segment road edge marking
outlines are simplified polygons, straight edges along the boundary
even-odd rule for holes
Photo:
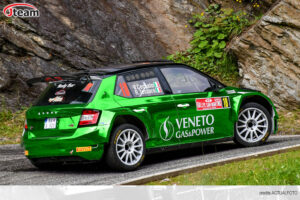
[[[300,144],[295,145],[269,150],[267,150],[255,153],[251,153],[246,155],[233,157],[233,158],[222,159],[217,161],[204,163],[202,164],[198,164],[186,167],[182,167],[177,169],[168,170],[150,175],[143,176],[114,184],[115,185],[141,185],[146,183],[155,181],[160,180],[166,178],[173,177],[184,174],[185,173],[190,173],[209,168],[222,165],[233,162],[240,161],[250,160],[250,159],[263,157],[275,155],[275,154],[288,152],[293,150],[297,150],[300,149]]]

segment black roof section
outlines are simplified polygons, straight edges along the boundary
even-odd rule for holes
[[[125,64],[109,65],[105,67],[91,69],[79,71],[80,72],[64,75],[45,76],[41,77],[33,78],[26,81],[29,86],[37,82],[51,82],[55,81],[74,80],[90,80],[90,76],[93,75],[111,75],[137,69],[145,68],[153,66],[170,65],[182,65],[191,68],[193,68],[184,64],[178,63],[174,63],[173,61],[163,60],[158,60],[154,61],[133,61],[135,62],[129,64]],[[202,72],[199,73],[201,73],[208,78],[213,81],[216,82],[225,87],[225,85],[213,78]]]
[[[34,78],[27,80],[27,84],[32,85],[33,83],[40,82],[48,82],[64,80],[76,80],[82,78],[83,76],[96,75],[109,75],[127,71],[135,69],[144,68],[152,66],[160,65],[164,65],[177,64],[172,61],[164,60],[159,60],[155,61],[134,61],[133,63],[127,64],[123,64],[109,65],[105,67],[90,69],[84,70],[74,73],[62,75],[52,75]]]
[[[84,70],[77,73],[75,74],[82,74],[80,73],[86,74],[84,73],[90,74],[94,73],[107,74],[113,74],[121,72],[128,71],[134,69],[142,68],[147,67],[158,65],[177,64],[172,61],[163,60],[159,61],[134,61],[133,63],[125,64],[107,65],[109,66],[99,68]]]

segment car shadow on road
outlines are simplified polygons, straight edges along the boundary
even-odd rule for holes
[[[144,165],[148,165],[169,161],[180,159],[189,158],[196,156],[203,155],[207,155],[217,153],[223,153],[237,149],[253,148],[257,148],[255,147],[243,147],[234,143],[235,142],[223,142],[225,143],[221,143],[210,145],[209,145],[202,147],[196,147],[192,148],[173,151],[154,154],[147,156],[147,159],[145,160]],[[270,141],[266,143],[259,147],[271,145],[279,142],[281,141]]]
[[[178,160],[182,159],[186,159],[201,155],[205,156],[206,155],[217,153],[225,153],[232,150],[250,148],[257,148],[255,147],[242,147],[232,142],[225,142],[211,145],[196,147],[185,149],[175,150],[147,155],[145,160],[141,167],[137,170],[142,170],[145,168],[151,167],[151,165]],[[116,171],[110,169],[104,162],[105,161],[101,161],[96,163],[80,164],[71,164],[63,165],[62,167],[53,169],[45,170],[41,170],[32,166],[28,168],[15,170],[14,171],[30,172],[31,171],[38,171],[50,173],[82,173],[86,174],[103,173],[109,174],[110,173],[116,173]],[[266,146],[281,142],[279,141],[270,141],[261,146]],[[123,173],[125,172],[120,172]]]

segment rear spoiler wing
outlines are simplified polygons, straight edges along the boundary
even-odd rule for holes
[[[87,81],[91,82],[92,81],[90,77],[92,75],[97,75],[95,76],[103,75],[98,72],[97,73],[93,72],[78,72],[80,73],[76,73],[69,75],[64,75],[46,76],[38,77],[27,80],[26,83],[30,86],[31,86],[35,83],[42,82],[50,83],[51,82],[65,81],[69,80],[70,81]]]
[[[80,78],[77,76],[70,76],[64,75],[62,76],[46,76],[33,78],[26,81],[27,84],[31,86],[32,85],[35,83],[42,82],[46,82],[46,83],[59,81],[70,80],[76,80]]]

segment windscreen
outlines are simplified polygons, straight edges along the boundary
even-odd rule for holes
[[[49,85],[39,98],[36,103],[35,105],[38,106],[50,105],[73,104],[82,104],[87,103],[92,100],[101,82],[101,80],[91,80],[89,81],[63,81],[50,83]]]

